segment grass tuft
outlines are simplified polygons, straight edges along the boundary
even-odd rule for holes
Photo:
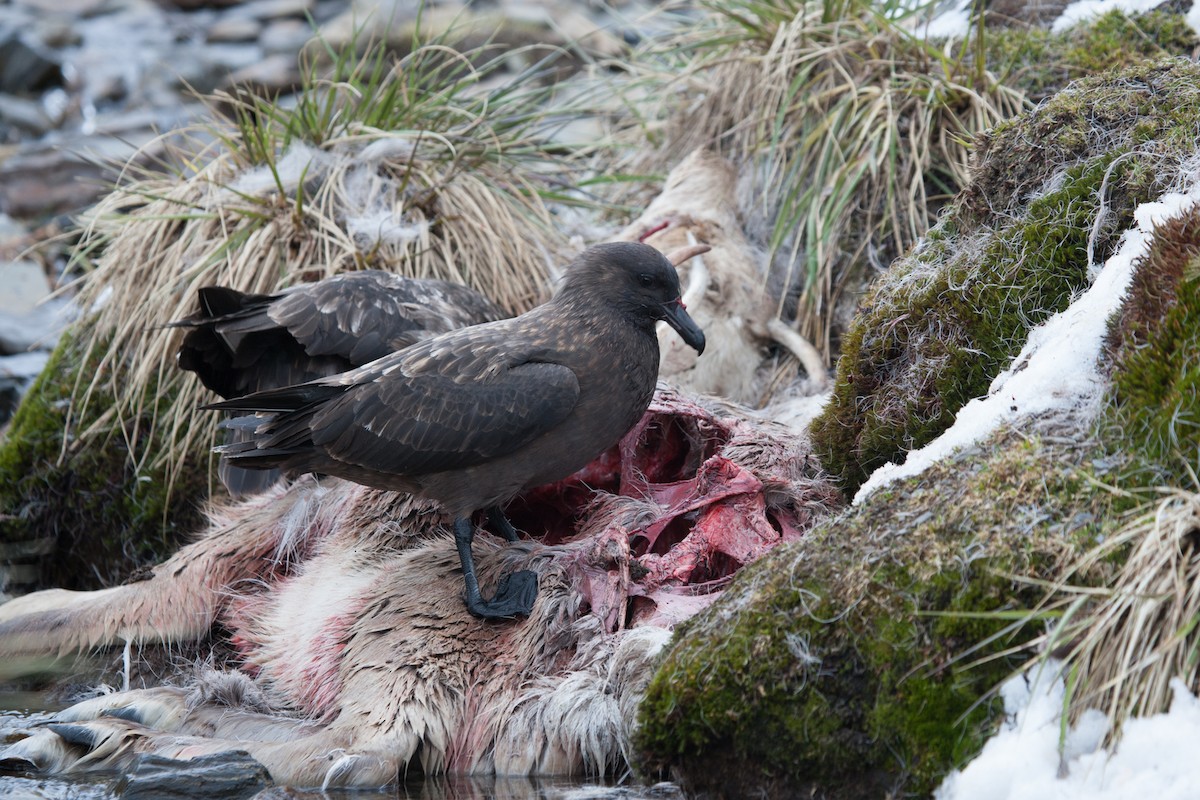
[[[306,61],[303,85],[293,105],[239,90],[212,99],[213,124],[195,134],[192,149],[178,154],[183,167],[170,175],[135,174],[91,210],[77,257],[81,306],[90,309],[79,334],[82,359],[96,366],[72,392],[72,418],[89,418],[89,405],[111,394],[113,407],[80,437],[105,436],[114,419],[130,423],[130,455],[137,469],[165,469],[174,481],[187,453],[200,453],[213,441],[217,419],[196,407],[212,399],[191,375],[177,371],[174,361],[182,332],[163,325],[192,313],[197,288],[217,284],[262,294],[348,270],[380,268],[416,277],[436,277],[469,284],[516,314],[542,300],[552,266],[565,260],[568,242],[556,230],[545,196],[563,204],[562,185],[572,183],[578,149],[554,138],[565,122],[587,113],[587,93],[561,101],[545,79],[555,50],[514,76],[502,72],[513,56],[486,45],[460,54],[436,38],[419,44],[399,60],[382,47],[351,45]]]

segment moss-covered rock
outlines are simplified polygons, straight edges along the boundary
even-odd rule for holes
[[[989,68],[1004,84],[1021,90],[1035,103],[1064,88],[1072,81],[1112,69],[1123,69],[1145,61],[1171,56],[1191,56],[1200,40],[1184,15],[1164,8],[1142,14],[1128,14],[1119,10],[1113,10],[1063,31],[1054,32],[1047,27],[988,27],[983,38],[984,52]]]
[[[679,632],[649,689],[638,743],[644,769],[673,771],[693,787],[724,796],[865,797],[926,792],[977,751],[999,712],[990,692],[1029,656],[1018,646],[1044,630],[1037,610],[1066,562],[1115,532],[1137,496],[1104,487],[1124,483],[1135,465],[1195,464],[1200,452],[1200,333],[1200,212],[1163,227],[1131,290],[1132,298],[1110,336],[1114,403],[1097,428],[1081,430],[1078,417],[1033,421],[877,493],[741,574],[721,600]],[[1195,152],[1200,120],[1200,68],[1190,62],[1166,60],[1083,81],[982,138],[972,180],[929,235],[874,286],[844,343],[833,400],[811,430],[822,463],[854,491],[873,469],[940,435],[967,400],[985,393],[996,374],[1009,366],[1034,326],[1068,305],[1115,249],[1137,206],[1173,185]],[[1184,474],[1156,465],[1155,476]]]
[[[1002,124],[980,139],[972,178],[927,240],[898,262],[872,288],[844,340],[832,401],[812,428],[815,447],[823,463],[851,493],[881,464],[903,461],[908,450],[922,446],[944,431],[965,401],[985,393],[992,379],[1017,354],[1031,328],[1067,306],[1072,296],[1088,284],[1090,267],[1110,256],[1136,205],[1160,194],[1194,150],[1195,132],[1200,125],[1200,67],[1190,61],[1168,60],[1078,82],[1029,113]]]
[[[1044,442],[1010,433],[921,476],[872,496],[866,503],[818,527],[802,541],[780,549],[741,574],[718,603],[681,629],[651,685],[642,712],[638,748],[646,771],[672,770],[692,788],[725,797],[882,797],[889,791],[928,792],[948,770],[977,752],[1000,710],[989,692],[1027,656],[1010,650],[1042,630],[1035,617],[1019,620],[1044,593],[1026,578],[1053,576],[1060,559],[1076,545],[1109,532],[1117,497],[1089,478],[1111,468],[1099,450]]]
[[[1115,320],[1109,336],[1114,399],[1106,421],[1113,428],[1109,435],[1116,448],[1127,449],[1137,457],[1138,471],[1127,476],[1127,482],[1189,486],[1200,463],[1200,322],[1200,209],[1194,208],[1156,228],[1146,257],[1138,264],[1120,319]]]
[[[162,469],[139,469],[130,458],[128,443],[136,439],[143,448],[153,448],[149,408],[143,419],[114,420],[109,395],[93,394],[83,415],[69,415],[76,382],[92,377],[98,358],[86,358],[73,332],[68,332],[23,400],[0,443],[0,559],[6,566],[7,589],[27,590],[51,586],[85,590],[124,581],[138,569],[158,563],[178,546],[184,533],[194,529],[200,518],[198,499],[207,494],[209,466],[188,458],[174,477]],[[94,425],[108,431],[107,435],[89,437],[83,445],[77,433]],[[165,399],[150,387],[147,396],[162,404]]]

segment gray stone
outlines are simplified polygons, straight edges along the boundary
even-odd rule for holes
[[[266,57],[262,61],[239,70],[231,74],[222,82],[222,86],[229,88],[238,87],[246,87],[252,91],[270,94],[281,93],[290,93],[300,84],[300,74],[295,54],[277,54]]]
[[[0,93],[0,122],[5,124],[39,136],[51,129],[52,123],[40,104],[33,100],[9,94]]]
[[[211,43],[205,46],[181,46],[173,56],[173,69],[176,75],[177,85],[190,87],[201,94],[206,94],[224,85],[231,72],[250,67],[262,61],[264,56],[262,49],[257,43]]]
[[[21,30],[12,27],[0,28],[0,91],[11,93],[35,93],[63,83],[61,64],[53,53],[38,43],[29,41]]]
[[[33,311],[37,305],[49,296],[51,289],[43,268],[35,262],[26,260],[0,262],[0,286],[3,290],[0,294],[0,312],[11,314],[24,315]]]
[[[52,49],[59,49],[79,45],[82,41],[82,36],[77,27],[74,20],[60,17],[46,17],[38,20],[33,33],[39,42]]]
[[[70,16],[81,17],[91,16],[111,10],[113,0],[11,0],[15,5],[25,7],[40,13],[52,13]]]
[[[241,3],[229,10],[228,15],[241,18],[251,18],[261,20],[269,20],[290,17],[296,17],[303,18],[306,14],[311,12],[315,4],[315,0],[250,0],[250,2]]]
[[[0,357],[0,425],[4,424],[15,412],[21,398],[49,360],[50,355],[49,351],[36,351]]]
[[[290,54],[294,56],[314,35],[314,31],[308,22],[296,19],[283,19],[271,22],[265,27],[258,41],[265,53],[270,54]]]
[[[186,798],[220,798],[224,800],[237,800],[250,797],[272,782],[265,767],[243,751],[229,751],[201,756],[188,760],[176,760],[154,755],[141,755],[135,760],[131,769],[118,779],[114,787],[116,794],[124,800],[170,800]]]
[[[226,17],[215,22],[209,27],[206,33],[206,37],[209,42],[241,42],[257,40],[262,29],[262,24],[258,19],[247,17]]]

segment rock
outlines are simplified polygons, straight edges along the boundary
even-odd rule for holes
[[[52,122],[38,102],[11,94],[0,93],[0,126],[14,128],[38,136],[45,134],[52,126]]]
[[[255,40],[260,36],[261,24],[258,20],[248,17],[227,17],[217,21],[209,27],[206,36],[208,42],[242,42]]]
[[[177,760],[150,754],[139,756],[134,762],[132,768],[116,782],[116,793],[125,800],[169,800],[173,798],[204,798],[219,797],[225,800],[236,800],[249,797],[271,783],[270,776],[264,766],[243,751],[233,751],[207,755],[187,760]]]
[[[27,8],[42,13],[53,13],[65,16],[82,17],[92,16],[109,11],[114,4],[112,0],[13,0],[14,5]]]
[[[73,20],[60,17],[48,17],[39,20],[35,29],[35,34],[38,40],[47,47],[55,50],[79,45],[82,41],[82,36]]]
[[[241,0],[155,0],[158,5],[167,8],[172,8],[187,11],[194,11],[199,9],[212,8],[225,8],[237,5]]]
[[[29,260],[0,262],[0,285],[5,288],[0,294],[0,355],[24,354],[34,348],[51,349],[69,316],[70,301],[62,298],[50,299],[51,286],[41,265]]]
[[[15,411],[22,396],[48,362],[50,355],[48,351],[35,351],[0,357],[0,425],[5,424]]]
[[[263,30],[258,40],[259,46],[268,54],[296,54],[315,34],[308,22],[295,19],[282,19],[270,22]]]
[[[267,94],[290,93],[300,84],[300,75],[296,56],[291,54],[275,54],[265,58],[260,62],[238,70],[227,76],[221,83],[222,88],[245,87],[254,92]]]
[[[0,285],[5,289],[0,295],[0,313],[15,314],[26,314],[32,311],[38,304],[49,296],[51,288],[42,268],[33,261],[21,260],[20,261],[0,262]],[[8,352],[19,352],[27,347],[6,350]]]
[[[88,135],[54,136],[19,147],[9,158],[0,157],[0,212],[19,219],[35,218],[80,210],[110,189],[122,166],[132,157],[140,165],[149,164],[162,155],[165,146],[160,131],[176,129],[185,124],[197,113],[197,105],[189,104],[166,110],[147,108],[137,112],[102,114],[91,117]]]
[[[255,43],[243,42],[215,42],[203,45],[181,47],[173,56],[173,65],[175,69],[175,78],[180,88],[187,87],[203,94],[225,86],[230,74],[239,70],[248,69],[262,62],[264,58],[263,49]]]
[[[39,44],[27,40],[20,30],[12,26],[0,28],[0,92],[17,93],[29,93],[38,92],[63,83],[62,65],[53,54]]]
[[[315,0],[254,0],[237,5],[228,12],[229,17],[246,18],[261,20],[269,20],[292,17],[302,18],[313,10]]]

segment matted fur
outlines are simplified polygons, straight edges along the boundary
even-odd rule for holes
[[[637,708],[671,622],[688,617],[717,595],[729,576],[713,579],[714,564],[746,564],[781,540],[798,535],[837,501],[837,494],[807,457],[807,442],[780,425],[762,421],[733,405],[685,397],[661,386],[647,416],[621,444],[564,484],[527,499],[526,514],[584,493],[590,480],[619,485],[621,494],[594,492],[568,518],[550,524],[545,543],[478,537],[473,549],[485,594],[505,575],[526,568],[539,575],[539,596],[529,619],[495,623],[473,618],[462,603],[459,563],[446,520],[433,506],[405,495],[328,479],[305,478],[243,502],[213,507],[209,532],[161,565],[149,580],[92,593],[42,592],[0,606],[0,663],[14,671],[45,656],[128,642],[203,640],[218,622],[240,655],[241,671],[193,676],[182,685],[110,694],[70,708],[52,725],[0,752],[54,773],[126,766],[142,752],[180,759],[244,749],[267,768],[276,782],[297,785],[370,786],[390,783],[411,766],[428,773],[601,774],[624,768]],[[668,463],[655,462],[660,449],[673,449]]]

